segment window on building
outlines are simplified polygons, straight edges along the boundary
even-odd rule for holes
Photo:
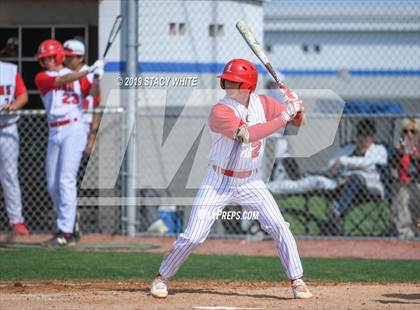
[[[272,46],[270,45],[265,45],[265,48],[266,52],[270,53],[271,51],[272,53]]]
[[[216,37],[223,36],[224,34],[224,25],[222,24],[210,24],[208,29],[209,31],[209,36],[212,37]]]
[[[169,23],[169,35],[176,35],[177,32],[177,28],[176,30],[177,26],[176,23]]]
[[[216,29],[214,24],[210,24],[209,27],[209,36],[211,37],[215,37],[216,35]]]
[[[224,25],[220,24],[218,24],[217,27],[217,35],[219,36],[223,36],[224,34]]]
[[[180,35],[184,35],[186,32],[186,24],[184,23],[179,23],[178,26],[178,30]]]
[[[93,40],[89,41],[90,36],[92,36],[92,32],[89,32],[89,27],[84,25],[78,26],[52,26],[44,25],[42,26],[28,26],[6,27],[0,27],[0,60],[7,62],[11,62],[16,64],[28,89],[29,99],[29,103],[24,107],[27,109],[42,109],[43,105],[37,89],[34,82],[35,75],[42,70],[37,58],[37,52],[39,44],[44,40],[52,38],[63,42],[69,39],[78,39],[84,42],[86,47],[86,63],[93,59],[89,59],[89,55],[94,55],[90,58],[97,58],[97,43]]]
[[[301,50],[302,48],[303,53],[314,53],[319,54],[321,51],[321,45],[319,44],[307,44],[305,43],[301,45]]]

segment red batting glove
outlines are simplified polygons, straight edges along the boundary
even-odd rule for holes
[[[297,95],[292,89],[281,89],[282,92],[286,100],[287,107],[285,113],[283,113],[283,117],[285,118],[287,122],[289,122],[295,118],[297,114],[304,111],[304,108],[302,102]]]

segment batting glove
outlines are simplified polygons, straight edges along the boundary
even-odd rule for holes
[[[243,143],[248,143],[249,141],[249,133],[247,128],[246,125],[242,125],[235,131],[234,136],[234,140],[236,140]]]
[[[285,111],[283,111],[282,115],[284,119],[288,122],[292,121],[299,112],[303,112],[304,108],[302,102],[297,95],[292,89],[285,89],[287,90],[282,90],[282,92],[285,98],[287,103],[287,107]]]
[[[95,61],[95,63],[89,67],[88,66],[88,71],[89,73],[93,73],[95,70],[99,68],[103,70],[104,66],[104,61],[102,59],[98,59],[100,60]]]
[[[104,73],[104,69],[99,67],[98,67],[93,71],[94,77],[95,79],[100,80],[103,78]]]

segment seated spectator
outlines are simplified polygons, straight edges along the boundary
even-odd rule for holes
[[[390,161],[392,166],[397,171],[398,180],[395,185],[395,190],[391,205],[390,220],[397,233],[399,238],[404,239],[412,238],[416,236],[416,219],[420,218],[420,210],[419,206],[420,196],[420,119],[415,119],[410,118],[402,120],[403,127],[401,137],[400,144],[396,146],[391,155]]]
[[[297,180],[283,179],[278,179],[271,182],[268,185],[269,190],[274,194],[300,194],[315,191],[332,191],[336,193],[335,198],[331,205],[327,210],[327,216],[336,228],[341,228],[341,219],[353,204],[359,203],[362,195],[375,195],[384,198],[385,192],[384,186],[381,181],[376,165],[387,165],[387,152],[384,146],[373,143],[373,140],[376,130],[374,121],[366,119],[359,122],[356,127],[357,136],[356,144],[349,144],[338,150],[334,156],[330,159],[326,168],[316,175],[311,175]]]

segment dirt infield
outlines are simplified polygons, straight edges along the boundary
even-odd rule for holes
[[[262,282],[191,281],[174,281],[170,283],[170,294],[167,299],[159,300],[149,295],[149,283],[142,281],[128,281],[120,282],[102,281],[98,282],[54,281],[43,282],[26,281],[22,282],[0,282],[1,309],[142,309],[271,309],[420,309],[420,284],[376,283],[363,284],[359,283],[309,283],[315,297],[310,300],[295,300],[291,298],[291,292],[286,283]]]
[[[308,282],[315,298],[308,300],[293,300],[288,282],[261,282],[213,281],[190,281],[171,281],[169,286],[170,294],[166,300],[158,300],[149,295],[149,281],[0,281],[0,309],[169,309],[420,309],[420,283],[360,283]],[[302,257],[345,257],[379,259],[420,259],[420,241],[380,240],[376,241],[338,240],[301,240],[297,242]],[[207,254],[275,256],[275,250],[273,241],[254,241],[231,239],[208,239],[195,253]],[[174,238],[151,238],[93,235],[83,236],[83,244],[99,244],[103,243],[128,244],[141,243],[157,246],[144,251],[149,252],[165,252],[171,248]],[[50,237],[46,235],[35,235],[22,239],[16,239],[15,242],[34,243],[42,241]],[[5,241],[6,236],[0,236],[0,241]]]

